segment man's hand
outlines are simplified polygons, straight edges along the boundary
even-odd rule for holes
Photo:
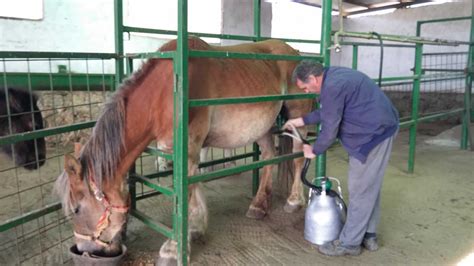
[[[304,156],[305,158],[312,159],[316,157],[316,156],[313,152],[312,146],[307,144],[304,144],[303,146]]]
[[[300,118],[290,119],[283,125],[282,129],[287,130],[292,130],[291,124],[292,125],[296,128],[304,126],[304,122],[302,117],[298,117]]]

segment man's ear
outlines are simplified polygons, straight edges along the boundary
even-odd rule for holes
[[[308,82],[305,82],[309,84],[314,84],[318,81],[317,77],[311,74],[310,74],[307,79]]]

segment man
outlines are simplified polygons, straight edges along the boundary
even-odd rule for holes
[[[398,113],[390,101],[377,85],[365,74],[348,68],[340,67],[323,68],[321,64],[308,60],[304,60],[294,69],[293,80],[299,88],[308,93],[320,94],[320,108],[302,117],[288,120],[283,128],[290,129],[290,124],[296,127],[313,124],[321,123],[322,129],[314,145],[304,145],[304,156],[311,159],[325,152],[337,137],[349,155],[348,187],[349,195],[348,212],[346,222],[337,240],[320,246],[319,251],[324,254],[332,256],[351,255],[359,255],[361,251],[361,245],[372,252],[378,249],[376,234],[376,229],[380,219],[380,194],[384,173],[389,159],[393,141],[398,131]]]

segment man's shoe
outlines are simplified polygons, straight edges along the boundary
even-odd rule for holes
[[[377,238],[375,237],[371,237],[369,238],[364,238],[362,244],[362,246],[366,248],[366,249],[370,251],[374,251],[378,250],[379,247],[377,242]]]
[[[335,240],[335,241],[324,244],[319,247],[319,252],[325,255],[332,256],[340,256],[347,255],[356,256],[360,254],[361,252],[361,247],[359,246],[342,246],[339,240]]]

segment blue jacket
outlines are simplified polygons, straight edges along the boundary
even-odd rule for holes
[[[313,146],[313,152],[318,155],[326,151],[333,142],[338,138],[348,153],[364,164],[370,151],[385,139],[395,134],[399,126],[399,118],[398,113],[388,98],[376,84],[366,75],[358,71],[343,67],[330,67],[324,70],[321,92],[319,100],[321,108],[314,111],[304,116],[303,119],[306,125],[311,124],[321,123],[322,129],[316,141]]]

